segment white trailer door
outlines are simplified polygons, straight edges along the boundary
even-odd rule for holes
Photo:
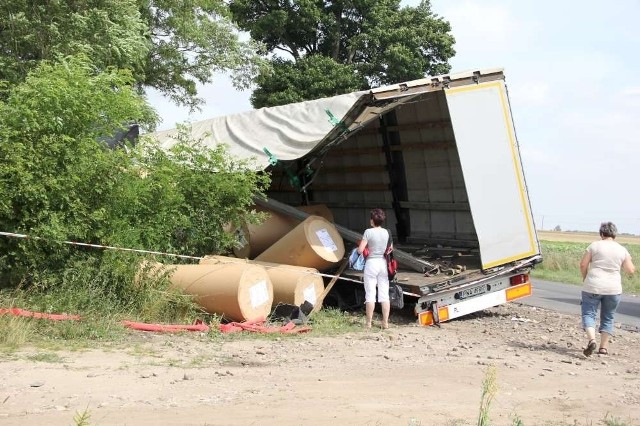
[[[517,144],[504,81],[496,81],[476,85],[452,88],[445,91],[449,110],[474,224],[479,242],[482,268],[486,269],[537,254],[539,249]]]

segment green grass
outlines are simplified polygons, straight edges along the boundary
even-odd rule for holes
[[[34,333],[33,323],[27,319],[8,315],[0,315],[0,348],[6,352],[10,352],[22,346],[30,340]]]
[[[29,360],[38,362],[55,363],[61,363],[65,360],[56,353],[48,352],[37,353],[37,354],[28,355],[25,357]]]
[[[171,323],[190,324],[197,318],[209,318],[193,302],[192,297],[170,287],[164,277],[148,277],[137,282],[130,282],[123,279],[118,281],[115,276],[92,266],[75,265],[65,272],[63,282],[56,286],[32,284],[12,289],[0,289],[0,308],[20,308],[28,311],[58,314],[78,314],[82,319],[57,321],[0,314],[0,351],[10,352],[22,346],[29,345],[51,349],[57,348],[70,350],[88,347],[94,347],[101,342],[110,343],[126,341],[131,332],[121,324],[123,320],[157,323]]]
[[[61,349],[70,350],[77,350],[95,346],[98,342],[113,342],[122,341],[128,332],[115,317],[106,314],[101,316],[88,315],[80,320],[51,321],[51,320],[4,315],[0,316],[0,350],[11,351],[26,345],[32,345],[53,350]]]
[[[306,324],[301,325],[298,327],[311,327],[310,336],[333,336],[353,332],[361,332],[365,331],[363,324],[363,314],[345,312],[332,308],[324,308],[311,316]],[[211,323],[211,330],[209,334],[210,339],[214,341],[244,340],[248,339],[259,340],[273,340],[306,338],[307,333],[293,333],[289,334],[277,333],[262,333],[244,332],[225,334],[218,331],[217,326],[219,322]],[[283,325],[283,321],[264,325],[268,327],[278,327]]]
[[[532,276],[539,279],[581,285],[582,283],[579,266],[580,261],[589,243],[559,242],[541,241],[541,246],[543,258],[543,262],[532,271]],[[623,272],[623,292],[630,294],[640,294],[640,272],[631,277]],[[634,244],[621,244],[626,247],[634,260],[637,268],[640,267],[638,263],[640,260],[640,245]]]
[[[309,322],[309,326],[312,327],[314,335],[321,335],[328,336],[341,334],[354,331],[364,331],[362,320],[364,314],[352,314],[335,309],[329,308],[325,308],[313,314]]]
[[[132,334],[142,333],[126,329],[120,322],[125,319],[153,322],[147,319],[138,317],[135,313],[119,310],[108,301],[103,301],[104,305],[100,306],[100,300],[85,308],[86,312],[72,310],[60,311],[47,303],[54,297],[50,293],[42,296],[21,294],[13,292],[9,295],[0,293],[0,307],[19,307],[32,311],[43,312],[80,314],[82,320],[72,320],[56,321],[7,315],[0,315],[0,352],[11,353],[24,346],[30,346],[50,350],[80,350],[97,347],[108,348],[114,344],[130,343]],[[330,336],[363,331],[362,322],[362,314],[353,314],[334,309],[323,309],[313,315],[305,326],[311,327],[311,336]],[[214,342],[251,339],[266,340],[306,338],[304,334],[294,334],[272,333],[267,334],[246,332],[229,334],[223,334],[217,329],[221,319],[217,316],[186,311],[189,315],[173,320],[177,323],[192,323],[195,315],[204,320],[212,327],[205,339]],[[171,323],[171,315],[166,314],[156,318],[157,323]],[[51,357],[37,356],[31,360],[37,361],[58,362]],[[274,327],[283,325],[281,322],[266,325]],[[115,312],[106,312],[113,307]],[[137,346],[133,346],[133,352]]]

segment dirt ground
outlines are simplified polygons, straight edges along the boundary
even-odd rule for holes
[[[495,366],[498,390],[489,412],[493,425],[586,425],[611,424],[640,425],[640,333],[620,328],[608,357],[596,355],[586,359],[581,352],[585,343],[577,315],[566,315],[511,303],[443,324],[441,328],[417,326],[409,314],[394,313],[390,330],[356,331],[334,337],[322,337],[310,334],[262,339],[228,339],[214,344],[203,336],[184,336],[135,333],[126,347],[69,352],[26,349],[0,358],[0,425],[67,425],[80,423],[76,416],[83,412],[89,415],[88,425],[324,425],[477,425],[483,378],[488,368]],[[362,322],[361,316],[354,316],[354,321]]]

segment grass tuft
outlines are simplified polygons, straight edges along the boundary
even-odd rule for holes
[[[22,346],[26,343],[31,340],[34,334],[34,328],[32,319],[17,317],[6,314],[4,315],[0,315],[0,347],[10,351],[14,350]]]
[[[480,405],[480,410],[477,425],[480,426],[490,426],[490,418],[489,414],[491,405],[498,391],[497,380],[497,369],[493,366],[489,366],[486,371],[482,384],[482,391]]]
[[[81,412],[76,412],[73,419],[75,426],[88,426],[90,425],[89,421],[91,417],[91,414],[87,406],[87,408]]]
[[[524,422],[523,421],[517,413],[511,414],[512,426],[524,426]]]
[[[44,353],[39,353],[25,356],[29,360],[38,362],[57,363],[61,363],[65,360],[56,353],[46,352],[42,352]]]
[[[604,418],[602,423],[606,426],[627,426],[628,424],[619,418],[614,416],[610,413],[607,413]]]

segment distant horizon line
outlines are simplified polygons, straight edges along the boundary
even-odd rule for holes
[[[598,236],[598,232],[596,231],[570,230],[565,230],[543,229],[536,229],[536,232],[562,233],[576,233],[591,234],[597,236]],[[640,235],[631,233],[621,232],[617,235],[632,236],[640,237]]]

